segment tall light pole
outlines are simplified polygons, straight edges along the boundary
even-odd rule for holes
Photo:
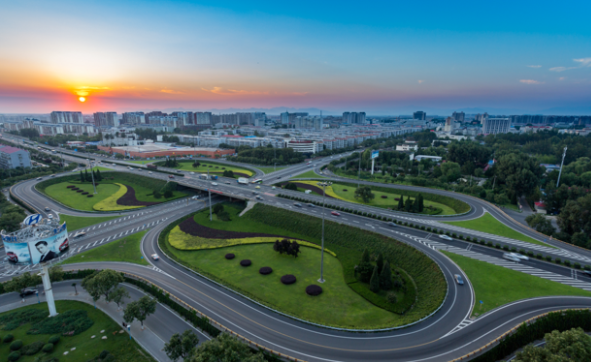
[[[562,157],[561,165],[558,178],[557,181],[556,187],[558,188],[561,175],[563,165],[566,154],[567,149],[567,145],[566,147],[565,145]]]
[[[93,167],[90,162],[90,159],[87,160],[90,168],[91,172],[92,181],[94,189],[94,194],[97,194],[95,181],[94,180]]]
[[[210,221],[212,221],[212,214],[211,197],[211,190],[212,189],[208,188],[209,200],[210,217]]]
[[[360,151],[359,154],[359,159],[358,176],[358,189],[360,186],[360,178],[361,164],[361,160],[363,152],[364,151]]]
[[[320,274],[320,278],[317,282],[324,283],[325,281],[323,278],[323,268],[324,246],[324,233],[325,209],[325,187],[328,186],[332,185],[332,182],[323,182],[318,184],[318,185],[322,185],[323,189],[323,195],[322,218],[321,251],[321,261]]]

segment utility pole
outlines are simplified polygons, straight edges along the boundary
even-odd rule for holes
[[[324,182],[320,184],[323,186],[323,204],[322,209],[323,207],[322,214],[322,226],[321,247],[321,263],[320,274],[320,278],[317,282],[324,283],[325,281],[323,278],[323,270],[324,248],[324,233],[325,211],[325,186],[329,186],[333,183],[328,182]]]
[[[361,164],[361,160],[363,152],[364,151],[360,151],[359,154],[359,159],[358,176],[358,189],[360,186],[360,178]]]
[[[492,190],[494,190],[496,178],[496,175],[493,180],[493,185]]]
[[[561,165],[558,178],[557,181],[556,187],[558,188],[561,175],[562,170],[565,157],[566,156],[567,146],[565,146],[564,149],[562,157]]]
[[[208,188],[209,200],[210,217],[210,221],[212,221],[212,214],[211,197],[211,192],[210,188]]]

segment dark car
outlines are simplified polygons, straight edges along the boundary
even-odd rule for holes
[[[591,271],[587,270],[584,270],[582,271],[585,275],[586,276],[591,278]]]
[[[172,175],[167,176],[172,179],[174,179],[174,176]]]
[[[33,288],[25,288],[21,290],[20,294],[19,294],[21,298],[25,298],[23,297],[34,294],[38,291],[37,290]]]

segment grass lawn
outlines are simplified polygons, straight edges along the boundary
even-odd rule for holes
[[[266,174],[268,174],[272,172],[281,170],[291,166],[277,166],[276,168],[272,166],[257,166],[253,165],[253,167],[260,170]]]
[[[91,217],[80,217],[62,214],[59,215],[61,221],[65,221],[67,224],[67,228],[69,232],[80,229],[97,224],[114,219],[120,217],[118,216]]]
[[[321,285],[323,292],[320,296],[313,297],[306,294],[305,289],[310,284],[318,285],[320,258],[321,254],[319,250],[305,247],[301,248],[302,253],[296,258],[274,252],[272,244],[252,244],[197,251],[182,251],[170,248],[177,257],[194,266],[199,270],[216,277],[229,286],[293,316],[317,323],[333,326],[356,328],[374,328],[398,325],[403,318],[373,305],[349,288],[343,278],[342,266],[338,260],[327,253],[324,258],[324,277],[326,282]],[[297,277],[297,283],[290,285],[283,285],[280,280],[281,276],[291,273]],[[259,269],[265,266],[271,267],[274,271],[269,275],[259,275]],[[250,259],[253,264],[248,267],[242,267],[239,262],[244,259]],[[234,253],[236,258],[228,261],[223,257],[228,253]]]
[[[110,168],[100,166],[96,166],[91,169],[95,170],[104,171],[112,171],[112,169]],[[90,169],[89,167],[85,167],[84,170],[86,170],[90,171]],[[76,172],[80,172],[80,170],[76,170],[78,171],[73,171]]]
[[[511,227],[506,226],[496,219],[489,213],[485,213],[482,217],[473,220],[454,222],[444,222],[444,223],[470,229],[489,233],[509,238],[552,248],[555,248],[548,244],[538,241],[510,228]]]
[[[63,264],[71,264],[84,262],[111,261],[117,261],[134,263],[142,265],[150,265],[142,256],[140,248],[141,240],[147,231],[148,230],[133,234],[111,242],[96,248],[78,254],[64,261]]]
[[[109,197],[115,193],[121,188],[117,185],[108,183],[99,183],[97,187],[97,193],[94,197],[88,198],[87,196],[67,188],[68,185],[75,184],[70,182],[63,182],[46,187],[45,192],[48,196],[61,203],[74,209],[88,211],[94,211],[93,206],[99,202]],[[94,194],[94,191],[92,183],[86,183],[82,184],[78,183],[76,186],[90,194]]]
[[[218,163],[204,161],[198,160],[201,166],[194,168],[192,165],[194,161],[192,160],[179,160],[179,166],[174,168],[176,169],[195,172],[196,173],[207,173],[208,168],[210,174],[218,175],[222,175],[224,171],[230,170],[234,172],[237,172],[248,175],[248,178],[256,173],[252,170],[250,170],[242,167],[238,167],[230,165]]]
[[[310,170],[303,173],[295,176],[292,178],[320,178],[318,179],[328,178],[324,176],[318,174],[312,170]]]
[[[69,337],[62,336],[52,352],[47,354],[41,351],[32,356],[22,355],[19,361],[26,362],[36,361],[41,357],[45,360],[52,358],[58,358],[62,361],[77,362],[84,362],[95,359],[104,350],[108,350],[119,361],[156,361],[133,340],[130,340],[127,333],[112,335],[116,331],[120,331],[121,327],[105,314],[91,305],[81,302],[56,300],[56,308],[59,314],[69,310],[86,310],[88,317],[95,322],[89,329],[77,335]],[[36,335],[26,333],[32,325],[27,323],[11,331],[2,331],[3,336],[9,333],[14,334],[14,340],[22,340],[25,346],[37,341],[42,341],[46,343],[51,335],[40,334]],[[27,306],[3,313],[1,315],[9,314],[24,309],[38,309],[47,311],[47,303],[41,303]],[[10,343],[1,343],[0,352],[3,362],[10,352]],[[100,339],[102,335],[108,336],[107,340]],[[69,352],[67,356],[62,355],[65,351]],[[99,332],[105,330],[103,335]],[[90,339],[95,334],[96,338]],[[74,346],[76,350],[71,351]]]
[[[469,278],[473,286],[475,293],[475,304],[472,316],[478,316],[488,311],[514,301],[529,298],[545,296],[582,296],[591,297],[591,292],[585,291],[577,288],[540,278],[527,274],[502,267],[444,251],[441,251],[459,265]],[[483,303],[479,304],[482,299]]]

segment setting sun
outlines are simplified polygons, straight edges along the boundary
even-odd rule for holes
[[[80,97],[77,99],[81,102],[85,102],[86,100],[86,98],[84,97]]]

